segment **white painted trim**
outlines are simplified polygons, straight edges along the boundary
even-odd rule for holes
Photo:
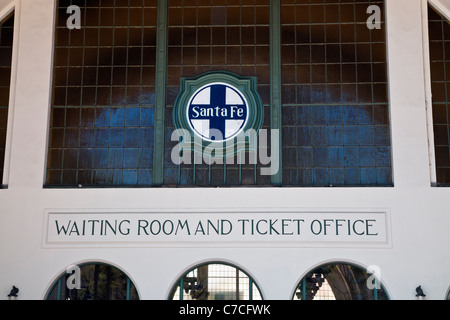
[[[2,20],[8,15],[15,9],[16,4],[16,2],[18,6],[20,3],[20,1],[11,1],[10,3],[6,5],[1,9],[0,10],[0,20]]]
[[[443,3],[442,4],[442,0],[428,0],[428,1],[430,4],[431,5],[449,20],[450,20],[450,6]]]
[[[53,11],[53,18],[51,46],[52,49],[50,69],[50,78],[48,90],[48,101],[46,129],[45,149],[46,151],[44,157],[44,167],[42,173],[42,185],[45,186],[47,172],[48,160],[50,137],[50,129],[51,113],[51,109],[53,89],[53,75],[54,59],[55,55],[54,53],[56,34],[57,7],[56,2],[54,2]]]

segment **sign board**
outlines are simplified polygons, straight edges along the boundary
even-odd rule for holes
[[[180,78],[180,91],[174,104],[173,113],[173,122],[176,130],[186,130],[194,139],[192,146],[192,151],[202,152],[205,147],[216,148],[221,148],[225,150],[224,155],[231,155],[235,153],[238,139],[253,131],[258,132],[262,126],[264,115],[262,102],[257,90],[257,79],[253,77],[243,77],[226,71],[213,71],[191,78]]]
[[[226,141],[232,139],[240,133],[247,124],[248,116],[248,103],[242,93],[235,87],[229,84],[217,82],[213,82],[202,87],[195,91],[188,103],[186,114],[190,127],[194,133],[204,140],[211,141]]]
[[[74,212],[70,211],[48,210],[45,215],[45,224],[43,242],[43,247],[136,246],[215,246],[273,246],[368,246],[385,247],[390,245],[390,219],[388,210],[374,210],[342,211],[338,210],[316,211],[303,210],[289,211],[281,210],[244,212],[246,211],[226,212],[221,211],[193,212],[173,211],[169,212],[85,211]]]

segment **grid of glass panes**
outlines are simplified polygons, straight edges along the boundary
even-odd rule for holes
[[[270,185],[270,177],[258,174],[258,165],[250,164],[247,154],[245,164],[238,164],[236,156],[233,163],[230,159],[225,159],[224,164],[215,164],[209,165],[205,163],[193,165],[183,164],[179,167],[171,162],[171,151],[177,142],[171,141],[171,134],[174,129],[172,112],[174,102],[179,92],[181,77],[193,77],[209,71],[229,71],[240,75],[257,77],[258,85],[258,92],[261,97],[265,111],[265,121],[262,128],[269,128],[270,124],[270,37],[270,0],[222,0],[218,1],[206,0],[189,1],[171,0],[169,4],[167,91],[167,104],[165,115],[165,155],[164,184],[169,185],[199,185],[204,186],[225,185]]]
[[[282,102],[283,140],[282,144],[283,166],[283,185],[316,186],[371,186],[375,185],[388,186],[392,184],[391,173],[391,155],[387,87],[385,27],[383,15],[383,1],[368,1],[282,0],[281,15],[282,31]],[[370,16],[367,9],[370,5],[378,6],[381,14],[380,29],[368,29],[367,22]]]
[[[430,57],[432,99],[433,121],[435,150],[436,172],[437,184],[450,184],[450,110],[449,105],[450,95],[449,91],[450,79],[450,30],[449,21],[430,6],[429,7],[429,35]]]
[[[57,10],[52,109],[46,185],[74,186],[78,185],[89,186],[151,185],[153,166],[156,31],[156,0],[59,0]],[[67,22],[71,14],[66,11],[71,4],[81,7],[81,29],[68,29]]]
[[[11,72],[13,39],[14,23],[14,14],[11,14],[0,22],[0,185],[1,187],[3,176],[4,164],[6,137],[7,129],[8,111],[10,87]]]
[[[251,278],[250,278],[243,272],[237,268],[229,265],[219,264],[209,264],[193,269],[184,276],[176,287],[173,293],[172,299],[177,300],[256,300],[262,300],[259,290]],[[183,291],[179,292],[181,287],[183,287]],[[203,273],[203,275],[198,275]]]

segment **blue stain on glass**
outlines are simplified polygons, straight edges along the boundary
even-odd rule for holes
[[[387,167],[380,167],[382,168],[377,168],[377,183],[381,185],[390,184],[391,182],[391,169]]]
[[[149,127],[151,128],[142,128],[140,129],[139,138],[139,146],[142,147],[153,147],[154,143],[154,132],[153,128]]]
[[[111,170],[112,176],[113,184],[120,185],[123,183],[123,170],[115,169],[113,170]]]
[[[374,129],[374,141],[375,145],[384,146],[385,146],[390,144],[390,136],[389,127],[387,126],[375,126]]]
[[[376,174],[376,170],[374,167],[364,168],[365,167],[361,168],[361,183],[369,185],[376,184],[377,178]]]
[[[309,169],[309,168],[307,169],[302,169],[298,170],[299,177],[298,177],[300,184],[307,186],[312,186],[313,184],[314,179],[313,174],[313,169]]]
[[[314,171],[314,184],[317,186],[325,186],[329,185],[329,181],[328,168],[315,168]]]
[[[108,168],[122,168],[123,166],[123,149],[121,148],[111,148],[109,149],[108,158]]]
[[[138,185],[151,185],[152,183],[152,170],[147,169],[143,170],[142,169],[138,170]]]
[[[294,141],[296,140],[297,128],[295,127],[283,127],[282,130],[282,134],[285,139],[289,139],[289,141]]]
[[[313,165],[313,148],[311,147],[302,147],[304,148],[299,148],[298,159],[298,167],[312,167]]]
[[[326,147],[316,147],[314,148],[313,149],[313,163],[314,167],[328,167],[328,148]]]
[[[358,122],[358,110],[356,106],[343,106],[343,124],[357,124]]]
[[[344,145],[349,146],[353,146],[358,145],[358,126],[344,126]]]
[[[153,159],[153,149],[149,148],[143,148],[139,149],[139,159],[138,164],[139,168],[150,168],[152,167]]]
[[[122,128],[112,128],[110,129],[109,146],[112,147],[122,147],[124,144],[124,129]]]
[[[390,147],[376,147],[375,150],[375,156],[376,166],[382,167],[386,167],[390,166],[391,158],[390,151]]]
[[[298,141],[298,145],[301,146],[311,146],[312,144],[312,142],[311,127],[299,127],[297,132],[298,136],[297,135]]]
[[[361,183],[360,178],[360,168],[345,168],[344,171],[344,183],[348,185],[358,185]]]
[[[93,168],[100,169],[109,167],[108,166],[108,149],[104,148],[95,148],[93,152]]]
[[[110,126],[115,127],[120,126],[120,127],[124,126],[125,116],[125,109],[121,108],[113,108],[110,113]]]
[[[95,130],[95,138],[94,143],[95,147],[108,147],[109,145],[109,129],[100,128]]]
[[[343,167],[344,163],[344,160],[343,147],[330,147],[328,151],[329,153],[329,165],[332,167]]]
[[[359,167],[360,163],[359,147],[344,147],[344,163],[345,167]]]
[[[123,170],[123,184],[126,185],[136,185],[137,183],[137,170],[135,169],[132,170],[128,169],[127,170]]]
[[[312,127],[311,129],[312,133],[312,145],[315,146],[324,146],[328,145],[328,128],[325,126],[320,126],[316,127]]]
[[[178,168],[167,168],[167,166],[164,170],[164,183],[167,184],[177,184],[178,182]]]
[[[154,108],[141,108],[141,116],[140,120],[141,122],[141,126],[154,126]]]
[[[139,128],[126,128],[125,131],[124,143],[124,147],[138,147],[139,145],[139,136],[140,132]]]
[[[312,124],[317,125],[323,125],[327,123],[327,107],[323,106],[316,106],[312,107]]]
[[[128,126],[139,126],[140,124],[140,108],[126,108],[126,112],[125,125]]]
[[[328,129],[328,142],[330,146],[342,146],[344,143],[343,127],[341,126],[329,126]]]
[[[343,120],[342,106],[331,106],[329,107],[328,108],[328,115],[327,120],[329,125],[337,125],[342,124]]]
[[[359,130],[358,134],[359,140],[359,145],[363,146],[366,145],[373,145],[374,141],[374,128],[371,126],[359,126]]]
[[[373,122],[374,117],[373,114],[373,107],[371,106],[359,106],[358,111],[358,120],[359,124],[372,124]]]
[[[330,168],[329,171],[329,183],[330,185],[335,186],[344,185],[344,169],[342,168]]]
[[[126,148],[124,149],[123,158],[123,167],[126,168],[137,168],[138,166],[139,153],[139,149],[135,148]]]
[[[98,108],[97,110],[96,108],[96,113],[95,126],[98,127],[108,127],[110,124],[110,109],[108,108]]]
[[[361,147],[360,148],[360,165],[364,167],[375,167],[376,164],[375,159],[375,147],[371,146],[363,146]]]
[[[297,110],[297,120],[299,125],[307,125],[311,124],[312,121],[311,112],[312,107],[308,106],[299,106]]]

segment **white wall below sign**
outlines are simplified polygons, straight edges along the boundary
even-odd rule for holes
[[[365,246],[386,247],[390,246],[389,210],[383,209],[344,210],[340,209],[315,210],[303,209],[281,210],[271,209],[233,212],[220,210],[182,211],[177,210],[161,212],[148,211],[103,211],[93,210],[72,211],[48,210],[45,215],[43,247],[114,246],[202,246],[206,243],[210,246],[232,245],[237,246],[264,246],[264,244],[299,247],[306,246]]]

